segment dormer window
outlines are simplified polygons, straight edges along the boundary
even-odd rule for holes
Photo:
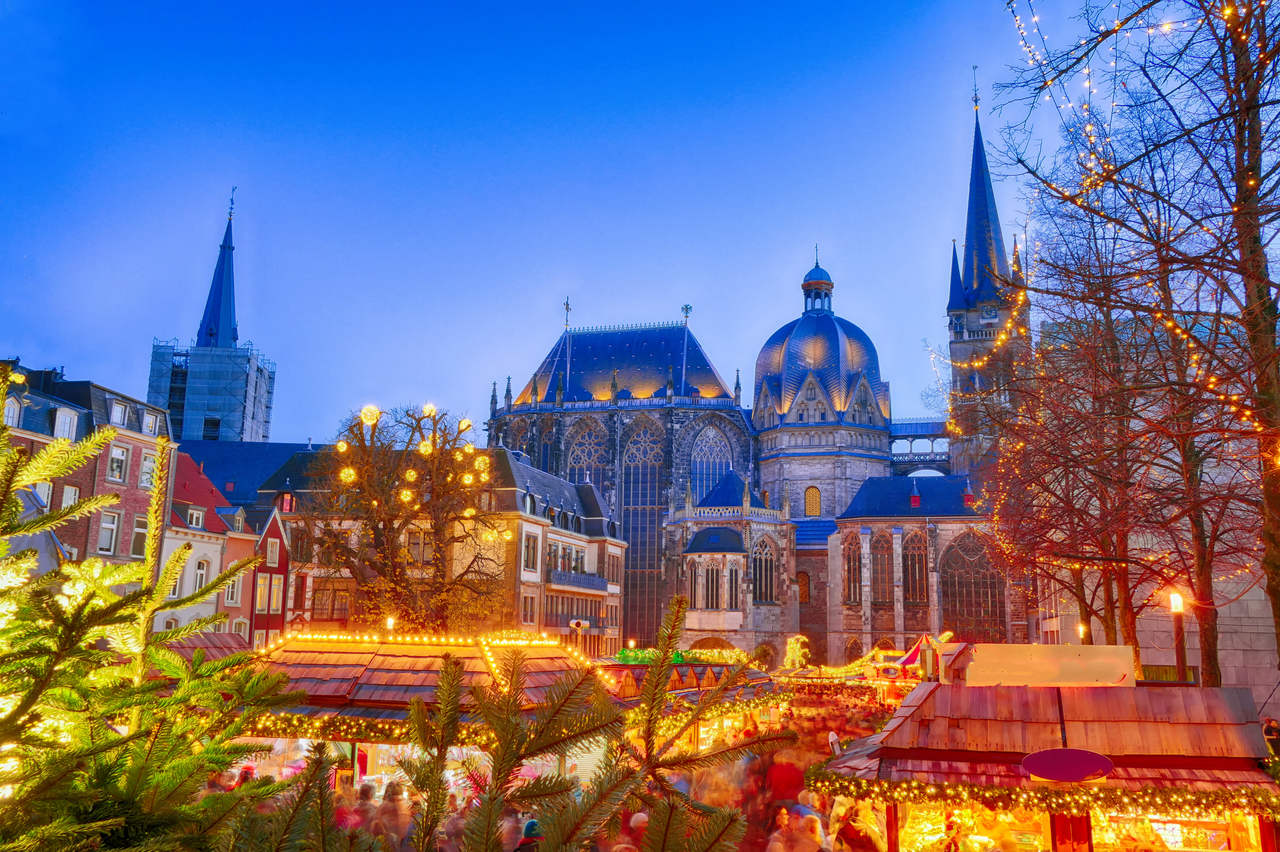
[[[154,412],[145,412],[143,419],[143,432],[149,435],[153,435],[157,434],[158,428],[158,415]]]
[[[127,412],[125,404],[114,400],[111,404],[110,415],[110,423],[114,426],[124,426],[126,422]]]
[[[68,409],[60,408],[56,411],[54,425],[54,437],[72,440],[75,438],[76,425],[76,416],[74,412]]]
[[[4,425],[10,427],[18,427],[20,422],[21,403],[14,397],[9,397],[5,399],[4,412]]]
[[[203,508],[189,507],[187,511],[187,523],[189,527],[199,529],[204,529],[205,512]]]

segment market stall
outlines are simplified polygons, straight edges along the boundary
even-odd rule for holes
[[[446,656],[459,660],[463,668],[463,709],[466,713],[472,688],[490,686],[498,676],[503,653],[518,648],[525,660],[524,706],[529,707],[542,699],[550,686],[566,672],[593,665],[575,649],[548,638],[507,634],[473,637],[307,633],[287,635],[260,652],[260,660],[268,669],[288,676],[288,690],[303,693],[303,701],[287,710],[266,717],[249,733],[272,747],[255,768],[258,774],[286,777],[295,770],[312,740],[330,742],[350,759],[340,782],[371,783],[379,790],[392,780],[402,780],[396,760],[413,752],[408,740],[409,705],[415,697],[432,706]],[[491,734],[481,725],[463,724],[460,747],[450,753],[450,780],[461,789],[468,768],[485,766]],[[585,753],[563,767],[569,774],[587,775],[594,766],[594,756]]]
[[[881,732],[858,742],[824,766],[808,772],[809,789],[833,798],[833,831],[845,823],[889,850],[991,850],[1133,852],[1152,850],[1245,850],[1275,852],[1277,816],[1280,812],[1280,787],[1261,767],[1268,754],[1248,690],[1153,687],[971,686],[925,682],[911,692]]]

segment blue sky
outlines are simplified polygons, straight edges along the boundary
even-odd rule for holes
[[[951,241],[963,236],[972,125],[971,64],[986,92],[1020,56],[1013,26],[1000,0],[885,4],[412,4],[395,11],[372,4],[66,4],[4,0],[0,10],[0,353],[144,396],[152,338],[193,338],[212,273],[231,185],[237,185],[235,261],[240,335],[278,361],[273,439],[329,438],[343,414],[371,400],[385,406],[425,400],[483,418],[492,380],[521,386],[559,334],[568,295],[575,325],[677,320],[682,303],[693,304],[691,326],[728,384],[739,367],[748,389],[759,345],[801,309],[800,283],[817,244],[835,283],[834,308],[872,335],[898,417],[925,413],[919,394],[933,379],[923,340],[942,342]],[[996,187],[1007,240],[1023,223],[1016,181]],[[984,130],[995,139],[1001,119],[984,111]]]

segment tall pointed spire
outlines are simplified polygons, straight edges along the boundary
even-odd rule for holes
[[[964,255],[962,263],[963,283],[970,303],[1001,301],[1001,281],[1009,278],[1009,270],[979,121],[976,112]]]
[[[196,338],[196,347],[233,348],[238,340],[238,333],[236,324],[234,291],[232,221],[233,210],[229,209],[228,218],[204,312]]]
[[[962,281],[956,247],[953,240],[953,255],[951,267],[950,291],[947,307],[948,312],[964,311],[970,307]]]

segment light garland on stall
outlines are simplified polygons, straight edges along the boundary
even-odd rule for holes
[[[747,699],[736,699],[719,702],[705,710],[699,721],[712,721],[728,716],[745,714],[762,710],[776,709],[785,710],[795,696],[791,691],[777,691],[762,695],[757,695]],[[674,733],[685,724],[693,713],[693,705],[680,697],[672,701],[671,705],[674,709],[678,702],[687,706],[688,710],[678,710],[660,721],[657,726],[658,734],[666,736]],[[639,708],[635,708],[626,712],[625,719],[626,726],[630,729],[638,728],[644,721]]]
[[[818,766],[806,772],[806,787],[817,793],[878,801],[886,804],[973,803],[994,810],[1029,809],[1052,813],[1083,815],[1095,809],[1118,814],[1169,814],[1178,819],[1216,817],[1243,812],[1271,817],[1280,816],[1280,790],[1255,785],[1234,787],[1228,790],[1199,791],[1171,788],[1146,788],[1130,790],[1104,786],[1034,787],[991,787],[963,784],[852,778]]]
[[[410,723],[406,720],[391,720],[336,716],[321,717],[285,713],[264,715],[246,728],[245,736],[263,738],[284,738],[326,741],[404,744],[410,742]],[[487,750],[497,745],[497,739],[486,725],[466,723],[459,727],[457,745]]]

